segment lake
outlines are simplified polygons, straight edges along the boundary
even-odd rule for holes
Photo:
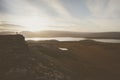
[[[51,40],[65,41],[77,41],[86,40],[86,38],[81,38],[67,37],[55,37],[51,38],[26,38],[26,41],[30,40],[37,41]],[[100,42],[111,43],[120,43],[120,40],[116,39],[90,39],[92,40]]]

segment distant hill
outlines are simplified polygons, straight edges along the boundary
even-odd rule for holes
[[[77,32],[63,31],[46,31],[36,32],[24,31],[19,34],[21,34],[25,36],[26,37],[80,37],[93,38],[105,38],[116,39],[120,39],[120,32]]]

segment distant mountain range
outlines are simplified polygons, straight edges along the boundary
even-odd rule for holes
[[[18,34],[20,34],[24,35],[26,38],[39,37],[78,37],[91,38],[98,39],[96,38],[107,39],[120,39],[120,32],[77,32],[63,31],[53,31],[49,30],[51,31],[43,31],[33,32],[27,31],[23,31]],[[14,32],[9,32],[5,31],[7,32],[0,32],[0,35],[13,34],[17,34]]]
[[[36,32],[24,31],[19,33],[23,35],[26,37],[79,37],[92,38],[103,38],[116,39],[120,39],[120,32],[77,32],[63,31],[44,31]]]

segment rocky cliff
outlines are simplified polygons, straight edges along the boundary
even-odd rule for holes
[[[21,35],[0,35],[0,80],[71,80],[70,75],[69,77],[69,72],[67,73],[62,66],[58,65],[57,61],[56,61],[50,57],[46,55],[45,55],[39,51],[36,50],[30,47],[28,47],[27,43],[25,41],[24,37]]]

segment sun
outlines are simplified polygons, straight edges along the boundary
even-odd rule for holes
[[[30,31],[34,32],[44,30],[46,26],[40,23],[43,23],[39,20],[41,22],[36,21],[38,20],[31,19],[33,20],[30,19],[28,20],[24,23],[23,22],[24,28],[26,31]]]
[[[25,28],[27,29],[25,30],[33,32],[44,30],[40,27],[38,27],[32,26],[33,27],[30,26]]]
[[[28,23],[30,24],[27,23],[25,24],[24,25],[24,29],[25,31],[29,31],[34,32],[43,30],[43,27],[33,23]]]
[[[23,27],[24,25],[24,30],[29,31],[35,32],[38,31],[48,30],[50,25],[53,23],[52,20],[45,19],[39,18],[33,17],[35,18],[30,18],[23,22],[22,23]]]
[[[30,24],[24,28],[26,29],[24,30],[34,32],[40,31],[44,31],[49,29],[50,28],[46,25],[38,24]]]
[[[49,29],[47,26],[39,25],[34,25],[30,26],[25,27],[25,29],[23,30],[28,31],[34,32],[47,30]]]

